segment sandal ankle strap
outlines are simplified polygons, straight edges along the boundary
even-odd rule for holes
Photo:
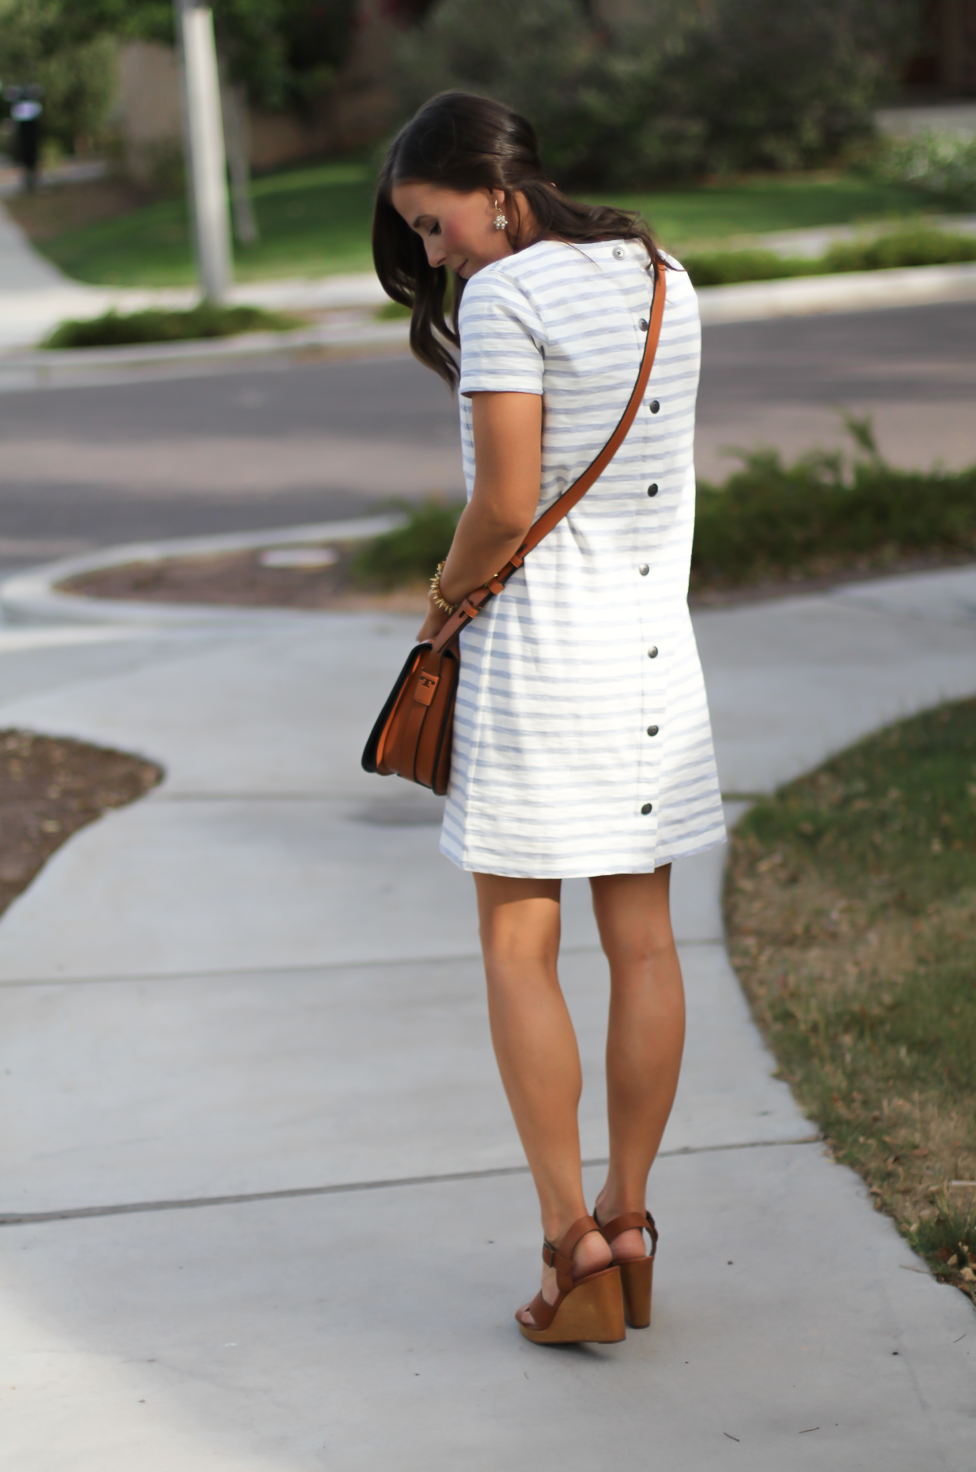
[[[561,1292],[566,1292],[573,1286],[572,1265],[572,1255],[576,1245],[586,1234],[602,1230],[593,1216],[586,1215],[574,1222],[564,1235],[557,1247],[544,1239],[542,1254],[544,1265],[556,1268],[557,1284]]]
[[[647,1231],[651,1239],[651,1250],[648,1256],[655,1257],[659,1235],[655,1222],[649,1211],[624,1213],[603,1225],[598,1225],[606,1241],[611,1244],[622,1232],[629,1230]]]

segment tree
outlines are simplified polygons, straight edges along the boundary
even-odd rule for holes
[[[646,0],[628,24],[612,28],[594,19],[596,5],[579,0],[442,0],[401,43],[401,92],[405,112],[435,92],[452,86],[496,96],[530,117],[537,129],[546,159],[563,182],[587,186],[631,187],[667,177],[749,168],[801,167],[827,161],[847,142],[871,130],[871,111],[895,72],[898,49],[911,46],[920,0],[807,0],[800,6],[777,0]]]
[[[69,153],[100,137],[111,107],[115,90],[116,44],[108,33],[61,25],[65,12],[60,0],[7,0],[0,4],[0,79],[5,88],[34,84],[43,88],[43,124],[45,133],[56,140]]]
[[[249,195],[248,103],[268,111],[289,110],[307,112],[332,90],[350,49],[356,0],[213,0],[214,20],[219,54],[224,121],[237,238],[246,243],[257,237]],[[174,0],[0,0],[0,81],[36,81],[45,88],[45,126],[70,152],[82,136],[97,137],[106,123],[114,96],[116,46],[129,39],[174,44]]]

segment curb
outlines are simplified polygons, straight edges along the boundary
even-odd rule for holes
[[[154,307],[184,309],[199,303],[200,293],[196,286],[159,288],[96,286],[68,279],[47,263],[35,262],[39,273],[48,277],[42,284],[20,289],[0,288],[0,340],[9,352],[33,351],[34,344],[62,320],[74,318],[88,320],[112,309],[126,313]],[[358,272],[312,278],[302,277],[237,283],[228,288],[228,305],[251,305],[298,312],[372,311],[389,300],[374,273]],[[18,228],[9,218],[0,218],[0,229],[17,233]]]
[[[242,534],[209,536],[130,544],[49,563],[0,581],[0,617],[9,624],[155,625],[165,627],[199,626],[203,624],[238,625],[244,620],[318,617],[329,610],[251,609],[231,608],[207,604],[173,604],[96,598],[59,592],[56,585],[72,577],[134,562],[153,562],[175,557],[226,553],[331,540],[360,540],[381,534],[402,523],[402,517],[393,515],[305,525]]]
[[[764,320],[784,316],[888,309],[941,302],[965,302],[976,300],[976,262],[956,265],[928,266],[783,279],[698,289],[702,324]]]
[[[228,339],[96,349],[10,351],[0,354],[0,392],[95,381],[107,375],[152,369],[184,373],[309,354],[338,356],[408,349],[409,325],[406,321],[378,322],[349,319],[291,333],[250,334]],[[976,301],[976,262],[804,277],[700,288],[698,294],[703,325],[769,320],[777,317],[890,309],[907,306]],[[231,293],[233,301],[251,301],[282,307],[362,311],[385,300],[374,276],[314,280],[240,286]],[[5,306],[0,296],[0,321]]]
[[[244,365],[253,360],[289,359],[298,356],[340,356],[406,348],[409,340],[409,323],[405,321],[378,323],[360,321],[329,325],[287,333],[257,333],[228,338],[107,348],[71,349],[10,353],[0,356],[0,392],[90,382],[114,373],[143,369],[160,369],[182,373],[206,371],[218,365]]]

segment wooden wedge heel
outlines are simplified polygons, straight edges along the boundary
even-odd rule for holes
[[[545,1241],[542,1253],[544,1264],[556,1268],[558,1295],[555,1303],[549,1304],[540,1291],[532,1301],[518,1310],[515,1316],[521,1333],[532,1342],[546,1344],[571,1343],[612,1343],[625,1339],[624,1305],[619,1268],[615,1264],[574,1280],[572,1270],[572,1253],[579,1240],[588,1233],[602,1230],[592,1216],[584,1216],[572,1225],[557,1247]],[[527,1307],[535,1325],[526,1325],[520,1317]]]
[[[620,1259],[616,1264],[620,1270],[626,1324],[633,1328],[645,1328],[651,1324],[651,1311],[653,1268],[659,1235],[654,1220],[648,1211],[622,1214],[599,1228],[610,1247],[622,1232],[630,1230],[648,1231],[651,1241],[651,1251],[641,1259]]]

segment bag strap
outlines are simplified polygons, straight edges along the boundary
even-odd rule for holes
[[[583,473],[533,524],[522,543],[504,567],[484,585],[466,596],[430,643],[436,653],[454,639],[477,615],[488,601],[502,592],[507,581],[522,565],[525,558],[576,505],[609,465],[633,424],[647,385],[659,341],[665,303],[665,269],[658,260],[653,265],[654,287],[650,319],[640,370],[630,398],[616,427],[603,448]]]

